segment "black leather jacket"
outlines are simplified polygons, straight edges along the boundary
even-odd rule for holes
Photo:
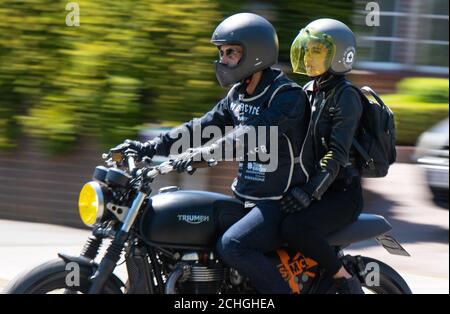
[[[280,70],[269,68],[263,71],[262,77],[253,95],[246,95],[246,83],[235,84],[230,90],[227,96],[220,101],[213,109],[197,120],[188,122],[160,136],[156,150],[157,155],[168,156],[173,145],[183,133],[193,137],[195,125],[200,126],[201,130],[213,125],[221,128],[224,134],[226,126],[233,126],[236,130],[214,143],[225,143],[237,133],[246,131],[246,127],[263,127],[267,129],[273,126],[278,127],[278,146],[272,147],[276,152],[277,165],[274,170],[267,169],[269,162],[250,161],[248,157],[240,158],[238,174],[232,186],[233,192],[241,198],[251,200],[280,200],[290,187],[306,184],[306,173],[300,162],[301,148],[307,132],[310,111],[306,95],[302,88],[289,79]],[[266,138],[258,138],[258,145],[270,148],[269,130]],[[195,147],[209,142],[210,138],[202,138],[202,142],[190,147]],[[192,137],[190,142],[194,143]]]
[[[359,126],[359,122],[362,112],[361,98],[353,88],[342,88],[345,83],[346,76],[327,74],[317,79],[308,83],[304,87],[310,101],[312,114],[307,135],[304,146],[302,159],[307,169],[315,169],[309,174],[308,183],[303,186],[303,190],[315,199],[319,199],[332,184],[342,184],[359,175],[354,157],[357,153],[352,146],[352,140]]]

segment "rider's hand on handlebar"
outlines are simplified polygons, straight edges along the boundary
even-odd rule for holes
[[[191,175],[195,172],[196,168],[192,167],[193,163],[205,161],[211,158],[215,148],[214,146],[207,146],[203,147],[193,148],[187,150],[186,152],[178,156],[173,162],[173,168],[179,173],[187,171]]]
[[[281,200],[281,211],[286,214],[289,214],[301,211],[303,209],[308,207],[312,201],[310,196],[303,190],[299,187],[293,187]]]
[[[142,158],[147,157],[151,158],[155,155],[156,151],[156,143],[152,141],[150,141],[143,143],[140,142],[127,139],[125,142],[109,150],[112,154],[119,153],[123,153],[127,150],[131,150],[136,151],[138,159],[142,161]]]

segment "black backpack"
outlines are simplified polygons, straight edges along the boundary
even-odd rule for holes
[[[396,132],[393,112],[370,87],[365,86],[360,89],[352,85],[347,80],[340,92],[344,91],[345,87],[351,87],[359,93],[362,102],[363,110],[360,122],[360,127],[352,144],[359,154],[357,161],[362,176],[371,178],[382,177],[386,176],[390,165],[394,163],[396,159]],[[371,95],[375,100],[375,102],[366,98],[366,93]],[[335,93],[336,101],[338,95]]]

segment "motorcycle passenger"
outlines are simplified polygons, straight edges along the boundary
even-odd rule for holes
[[[278,127],[278,146],[274,147],[278,158],[278,165],[274,171],[267,171],[267,161],[249,160],[249,154],[240,157],[238,174],[231,187],[235,196],[243,201],[253,202],[255,206],[245,216],[226,231],[217,243],[217,252],[226,263],[244,276],[248,277],[256,290],[261,293],[289,293],[290,289],[276,268],[263,253],[273,251],[281,245],[280,225],[284,215],[280,210],[282,196],[293,186],[306,183],[306,174],[300,161],[300,152],[307,130],[310,113],[306,95],[302,88],[287,78],[283,72],[271,67],[277,63],[279,47],[276,31],[268,21],[260,16],[249,13],[240,13],[229,17],[220,23],[213,33],[211,41],[219,50],[219,60],[215,63],[217,79],[221,86],[232,86],[226,97],[219,101],[215,107],[199,119],[191,121],[162,135],[155,140],[144,143],[127,140],[124,146],[138,151],[140,156],[169,155],[172,146],[184,131],[192,136],[195,122],[203,129],[209,126],[219,126],[224,135],[225,126],[234,126],[234,131],[212,144],[190,149],[175,160],[174,166],[179,172],[188,170],[197,157],[207,160],[228,142],[236,143],[237,134],[247,134],[250,127],[261,127],[267,129],[272,126]],[[258,148],[263,150],[270,146],[267,139],[257,138]],[[251,147],[245,142],[241,142],[249,151]],[[208,142],[202,139],[201,144]]]
[[[363,293],[359,280],[350,274],[338,258],[336,253],[326,241],[325,237],[355,220],[362,210],[363,202],[360,175],[355,162],[356,152],[352,146],[352,140],[359,127],[359,121],[362,114],[362,104],[359,96],[353,88],[341,88],[346,81],[346,74],[351,70],[355,57],[355,38],[353,32],[342,22],[331,19],[320,19],[312,22],[302,29],[291,45],[291,61],[294,72],[306,75],[313,79],[303,87],[310,101],[312,113],[307,136],[304,143],[303,160],[307,169],[315,169],[309,176],[308,183],[294,187],[283,199],[283,211],[291,213],[282,222],[282,235],[288,245],[317,261],[334,279],[337,292],[357,294]]]

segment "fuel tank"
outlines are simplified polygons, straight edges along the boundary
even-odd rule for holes
[[[201,191],[187,190],[177,190],[179,191],[168,192],[156,195],[150,198],[147,207],[142,216],[140,228],[140,232],[145,242],[152,244],[170,247],[191,248],[195,249],[208,248],[215,246],[219,236],[224,232],[233,224],[245,215],[244,205],[241,201],[229,196],[217,193]]]

